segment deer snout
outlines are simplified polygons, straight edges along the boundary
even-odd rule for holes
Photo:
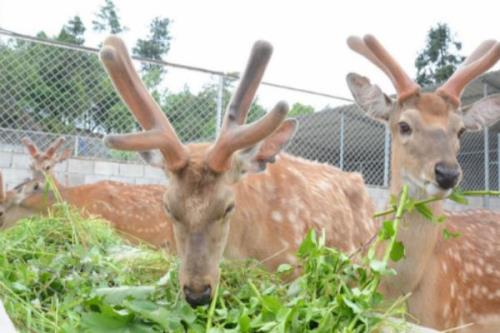
[[[194,308],[201,305],[206,305],[210,303],[212,298],[212,290],[211,286],[207,284],[202,286],[198,288],[190,286],[184,286],[183,289],[186,301]]]
[[[458,163],[454,163],[438,162],[435,166],[435,175],[436,181],[441,188],[445,190],[451,189],[457,185],[462,172]]]

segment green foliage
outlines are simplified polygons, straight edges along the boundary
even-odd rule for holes
[[[84,133],[120,132],[136,129],[132,116],[121,102],[97,57],[91,54],[20,41],[0,45],[0,56],[3,60],[2,72],[6,79],[0,81],[0,127],[17,129],[23,126],[31,130],[59,133]],[[73,35],[72,40],[78,39],[80,35]],[[69,38],[67,34],[63,34],[64,38]]]
[[[179,295],[177,263],[160,252],[141,246],[132,246],[126,243],[103,221],[83,219],[66,205],[58,205],[50,216],[25,220],[0,235],[0,295],[10,316],[21,332],[285,332],[369,332],[387,322],[387,316],[401,316],[401,304],[397,303],[391,307],[383,304],[381,295],[373,287],[381,273],[353,263],[346,255],[324,245],[324,236],[317,238],[314,232],[308,233],[298,252],[299,260],[303,268],[303,274],[293,282],[283,283],[279,276],[291,274],[292,266],[282,265],[277,275],[260,270],[255,262],[227,262],[222,265],[222,279],[212,305],[193,309]]]
[[[170,42],[171,38],[169,32],[170,19],[157,17],[152,20],[150,27],[150,33],[146,39],[138,39],[133,50],[134,55],[135,55],[150,59],[161,60],[162,56],[166,55],[170,48]],[[162,73],[165,69],[162,66],[151,64],[142,64],[142,70],[146,72],[152,69],[160,70]]]
[[[101,32],[107,32],[113,34],[118,34],[127,30],[127,28],[121,24],[117,9],[113,1],[114,0],[105,0],[105,4],[101,7],[98,13],[96,13],[96,18],[92,22],[94,31]]]
[[[460,237],[461,235],[462,234],[458,232],[454,232],[449,230],[445,228],[444,230],[443,228],[443,238],[446,240],[448,240]]]
[[[445,82],[465,59],[458,52],[462,49],[462,44],[456,40],[447,24],[439,23],[437,26],[430,29],[427,36],[426,46],[417,56],[415,63],[417,70],[417,76],[416,80],[421,86],[439,84]]]
[[[60,33],[57,38],[57,40],[71,44],[82,45],[85,43],[84,34],[86,29],[80,17],[76,16],[69,20],[67,24],[63,26]]]
[[[289,117],[296,117],[311,114],[315,112],[314,107],[313,107],[309,105],[305,105],[298,102],[297,102],[292,105],[292,106],[288,114]]]

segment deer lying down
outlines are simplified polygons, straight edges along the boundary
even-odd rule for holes
[[[135,185],[111,181],[102,181],[92,184],[68,187],[60,183],[53,175],[53,169],[56,164],[70,157],[71,152],[67,150],[58,155],[57,151],[64,142],[64,138],[59,138],[44,151],[40,151],[30,139],[24,137],[23,142],[32,158],[31,168],[33,173],[33,181],[37,181],[37,186],[26,189],[22,200],[17,200],[16,204],[12,204],[5,214],[5,227],[10,226],[21,218],[45,212],[54,203],[55,199],[51,193],[48,197],[44,192],[45,184],[45,173],[49,177],[61,195],[63,200],[80,209],[86,214],[101,217],[110,222],[112,226],[132,241],[142,240],[155,246],[166,248],[171,254],[176,250],[172,233],[172,226],[165,213],[162,205],[163,187],[158,185]]]
[[[347,82],[357,103],[370,116],[389,125],[392,134],[391,173],[391,194],[398,195],[404,184],[409,186],[410,194],[415,198],[425,198],[434,195],[444,197],[461,181],[462,173],[457,160],[460,134],[468,130],[479,130],[500,120],[500,95],[486,97],[464,110],[460,108],[460,96],[466,84],[493,66],[500,57],[500,43],[491,40],[483,43],[450,78],[447,82],[434,93],[422,93],[418,85],[412,81],[399,65],[373,36],[368,35],[363,38],[351,37],[348,41],[349,46],[379,67],[392,81],[398,93],[398,101],[393,101],[366,78],[356,74],[348,74]],[[398,275],[385,279],[384,284],[387,295],[394,296],[411,294],[407,304],[410,315],[420,323],[438,329],[448,329],[468,324],[473,324],[456,332],[500,332],[500,213],[473,210],[459,213],[448,213],[447,228],[462,234],[460,238],[446,241],[441,237],[443,226],[430,223],[416,211],[406,214],[397,238],[405,244],[406,257],[394,265]],[[439,215],[443,213],[442,201],[431,204],[434,214]]]
[[[39,185],[38,181],[28,180],[18,185],[11,190],[5,191],[3,183],[3,176],[0,170],[0,230],[9,227],[15,222],[13,221],[31,215],[18,205],[26,198],[30,196],[39,189]]]
[[[227,109],[221,133],[214,143],[182,144],[168,119],[147,91],[133,67],[125,45],[118,37],[113,36],[105,39],[100,56],[117,90],[144,130],[143,132],[105,137],[105,143],[111,148],[133,151],[159,150],[158,154],[145,154],[150,164],[163,167],[169,179],[163,203],[173,227],[178,253],[181,260],[180,283],[187,301],[193,306],[209,303],[219,279],[219,263],[223,254],[231,258],[256,258],[272,271],[281,263],[295,264],[295,252],[308,229],[326,230],[328,245],[347,251],[356,249],[374,234],[375,226],[371,218],[373,207],[360,175],[346,173],[329,166],[279,153],[295,133],[296,123],[293,119],[284,121],[289,108],[283,101],[261,119],[245,126],[246,117],[272,52],[271,44],[263,41],[255,43],[247,66]]]

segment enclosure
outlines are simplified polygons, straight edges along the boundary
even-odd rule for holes
[[[0,30],[0,153],[0,167],[5,174],[9,189],[29,176],[27,157],[20,142],[21,137],[28,136],[42,147],[62,135],[67,138],[67,146],[73,149],[73,159],[58,166],[59,176],[69,184],[79,184],[111,179],[135,183],[160,183],[164,181],[162,172],[143,164],[135,154],[112,151],[103,146],[102,138],[105,134],[126,132],[138,128],[131,115],[118,97],[98,59],[97,49],[75,46]],[[255,119],[269,110],[275,101],[285,98],[292,107],[290,115],[299,118],[300,129],[286,151],[298,156],[331,164],[344,170],[361,172],[379,208],[386,202],[390,170],[390,135],[385,125],[364,117],[352,99],[264,81],[259,91],[249,119]],[[179,136],[185,143],[211,140],[217,135],[236,74],[146,59],[135,59],[137,69],[152,65],[163,82],[155,87],[153,94],[169,117]],[[483,132],[467,133],[462,138],[459,159],[464,172],[463,189],[498,189],[500,176],[498,147],[499,124]],[[480,77],[469,85],[463,95],[463,104],[467,105],[487,95],[500,92],[500,72],[490,72]],[[500,203],[493,199],[477,199],[472,205],[479,207],[500,208]],[[159,79],[154,77],[146,77],[146,83]],[[460,208],[449,204],[450,208]]]

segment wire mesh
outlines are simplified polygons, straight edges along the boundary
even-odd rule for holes
[[[74,155],[83,158],[106,160],[138,160],[136,154],[109,150],[102,144],[102,137],[109,133],[123,133],[139,130],[138,125],[119,97],[101,64],[95,51],[84,48],[67,47],[42,40],[15,38],[0,33],[0,151],[24,151],[19,139],[27,135],[42,148],[62,134],[67,138],[66,146],[73,148]],[[365,116],[357,106],[328,95],[267,84],[263,85],[249,115],[249,120],[255,120],[270,110],[275,102],[282,98],[292,101],[292,115],[300,120],[299,131],[287,149],[289,153],[334,165],[348,171],[361,172],[369,185],[384,186],[388,184],[390,149],[390,138],[384,125]],[[182,141],[186,143],[213,140],[230,97],[235,81],[232,76],[165,65],[157,64],[149,67],[157,70],[141,71],[144,80],[151,93],[168,116]],[[498,188],[497,131],[492,129],[489,134],[489,164],[485,170],[485,139],[483,133],[464,134],[459,159],[464,171],[463,187],[467,189]],[[135,68],[144,69],[144,62],[134,61]]]

